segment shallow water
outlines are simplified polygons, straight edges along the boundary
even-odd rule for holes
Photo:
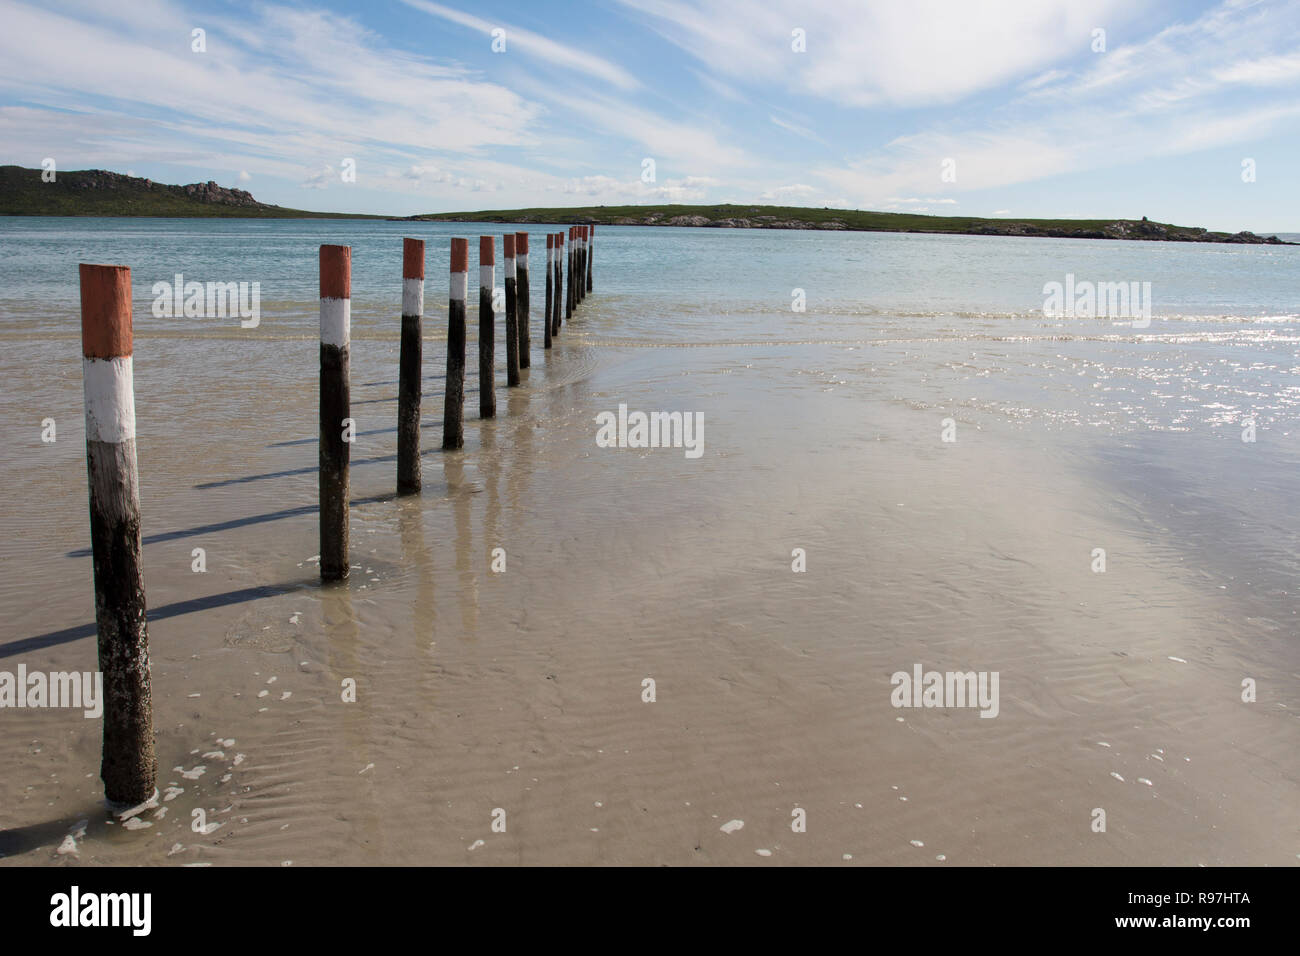
[[[1300,461],[1300,248],[864,234],[598,228],[594,291],[548,355],[540,349],[541,251],[533,250],[533,367],[509,394],[499,353],[498,420],[478,422],[471,367],[464,452],[439,452],[448,238],[504,232],[497,224],[0,220],[0,409],[3,413],[0,670],[92,669],[94,653],[76,278],[78,260],[130,264],[136,291],[135,384],[160,783],[181,790],[132,832],[107,821],[97,777],[99,724],[70,711],[0,710],[0,854],[21,863],[748,863],[1051,864],[1297,863],[1297,492]],[[320,589],[316,571],[316,249],[322,241],[353,244],[353,576],[347,588]],[[401,235],[427,238],[424,495],[393,499]],[[150,286],[179,272],[188,279],[261,282],[261,323],[153,317]],[[891,673],[930,668],[1000,672],[1000,713],[891,707]],[[1044,318],[1042,285],[1070,274],[1095,281],[1151,281],[1154,320]],[[597,448],[594,417],[617,407],[702,413],[705,450]],[[202,835],[189,826],[196,808],[222,827]],[[84,818],[76,854],[55,851]],[[791,832],[792,808],[807,810],[807,833]],[[40,442],[45,417],[56,419],[58,442]],[[193,548],[206,549],[207,573],[191,572]],[[357,680],[357,703],[339,699],[344,678]],[[1089,829],[1096,807],[1108,811],[1107,833]],[[791,572],[792,549],[806,550],[807,573]],[[1244,678],[1257,681],[1258,701],[1241,702]],[[495,547],[506,549],[506,573],[489,568]],[[1106,573],[1092,572],[1094,548],[1106,549]]]

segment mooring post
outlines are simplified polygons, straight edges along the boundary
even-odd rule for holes
[[[586,279],[586,288],[589,293],[593,288],[593,266],[594,234],[595,224],[588,224],[587,260]]]
[[[567,271],[567,289],[565,309],[565,320],[571,319],[576,302],[574,287],[574,280],[576,249],[576,236],[574,227],[570,226],[568,230],[568,251],[566,267]]]
[[[80,284],[88,483],[99,666],[103,682],[103,725],[101,773],[107,799],[115,805],[138,805],[155,793],[156,773],[147,628],[147,613],[142,566],[133,384],[133,330],[130,268],[123,266],[80,264]]]
[[[420,434],[422,358],[422,321],[424,290],[425,252],[423,240],[403,238],[403,282],[400,351],[399,356],[397,490],[399,495],[419,492],[421,487]]]
[[[495,389],[495,345],[493,300],[494,280],[494,241],[492,236],[480,236],[480,293],[479,316],[479,394],[480,417],[493,418],[496,412]]]
[[[583,224],[579,229],[579,252],[577,286],[579,303],[586,299],[586,284],[585,280],[587,248],[587,227]]]
[[[320,302],[319,468],[321,575],[323,581],[336,581],[348,578],[350,437],[355,428],[350,419],[350,280],[351,250],[350,246],[322,245],[319,252]]]
[[[442,448],[446,450],[455,450],[464,447],[463,427],[464,383],[466,354],[466,302],[468,271],[468,239],[454,237],[451,242],[446,373]]]
[[[544,349],[548,350],[552,348],[553,299],[555,238],[553,233],[548,233],[546,237],[546,265],[544,323]]]
[[[503,248],[505,281],[505,323],[507,366],[507,383],[509,387],[519,386],[520,380],[519,338],[517,328],[517,307],[518,303],[515,246],[515,234],[506,234],[503,238]]]
[[[519,339],[519,363],[521,369],[530,367],[531,361],[530,353],[531,349],[529,318],[530,313],[529,290],[529,233],[518,231],[515,235],[517,286],[516,323]]]
[[[583,251],[584,247],[583,238],[583,226],[575,226],[575,311],[582,301],[585,290],[585,284],[582,278]]]
[[[562,230],[555,234],[555,292],[553,306],[554,311],[553,326],[553,336],[558,336],[562,324],[564,293],[564,234]]]

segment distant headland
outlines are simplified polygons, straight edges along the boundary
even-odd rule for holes
[[[1015,219],[941,216],[841,209],[735,204],[709,205],[683,205],[679,204],[516,209],[432,214],[407,217],[398,221],[504,222],[549,224],[578,222],[610,225],[777,229],[949,234],[1261,244],[1290,244],[1274,236],[1263,237],[1248,231],[1228,233],[1146,220]]]
[[[42,170],[9,165],[0,167],[0,215],[49,216],[200,218],[278,218],[381,219],[386,217],[351,214],[304,211],[258,202],[248,191],[223,187],[212,181],[185,185],[169,185],[105,170],[58,171],[51,182],[42,181]]]

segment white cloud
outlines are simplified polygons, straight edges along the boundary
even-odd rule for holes
[[[207,54],[190,52],[187,32],[161,36],[151,18],[187,23],[170,5],[154,2],[138,10],[124,7],[107,22],[10,1],[0,3],[0,91],[51,111],[46,131],[62,134],[50,148],[89,149],[112,157],[118,150],[95,147],[94,138],[76,134],[59,110],[106,114],[127,113],[120,127],[101,121],[94,137],[122,140],[123,132],[147,145],[132,155],[210,165],[214,144],[239,150],[243,160],[230,164],[261,172],[285,171],[313,159],[332,160],[369,151],[372,160],[410,150],[466,151],[531,143],[539,109],[505,86],[479,79],[462,67],[451,67],[396,50],[352,20],[331,13],[278,6],[259,6],[255,22],[209,21]],[[87,107],[85,102],[107,97],[119,108],[113,111]]]
[[[325,189],[329,183],[334,180],[337,174],[333,166],[326,165],[306,174],[300,184],[302,188]]]
[[[1300,86],[1300,57],[1271,53],[1269,44],[1285,45],[1300,32],[1300,4],[1268,6],[1269,17],[1237,0],[1230,0],[1196,20],[1162,30],[1151,39],[1098,54],[1078,74],[1035,85],[990,114],[955,119],[898,138],[841,165],[816,167],[815,175],[868,205],[899,196],[957,192],[1006,186],[1084,170],[1098,169],[1244,142],[1276,132],[1300,116],[1295,94]],[[943,159],[955,160],[956,182],[942,180]],[[1243,101],[1242,85],[1252,88]]]
[[[740,148],[722,143],[712,130],[681,120],[669,119],[605,96],[557,94],[550,98],[565,110],[582,116],[605,133],[640,143],[647,151],[646,156],[661,166],[668,162],[680,167],[688,167],[690,172],[704,171],[714,174],[752,165],[754,161]]]
[[[794,198],[811,197],[819,191],[812,185],[796,183],[766,190],[760,196],[760,200],[771,201],[779,201]]]
[[[647,184],[638,179],[620,180],[604,175],[591,175],[549,185],[547,191],[557,191],[565,195],[582,197],[584,201],[614,205],[665,202],[701,201],[707,197],[707,186],[716,185],[717,181],[708,177],[686,177]]]
[[[825,144],[825,141],[810,129],[794,122],[775,115],[769,115],[769,119],[771,123],[800,137]]]
[[[1097,0],[1085,6],[1071,0],[908,0],[873,0],[851,4],[836,0],[770,0],[758,6],[746,0],[620,0],[626,6],[641,12],[662,34],[718,73],[747,81],[783,85],[848,106],[945,104],[1040,70],[1089,49],[1092,28],[1103,22],[1116,27],[1141,11],[1151,0]],[[807,53],[795,53],[791,47],[791,32],[796,27],[806,30]]]
[[[1213,71],[1213,78],[1224,83],[1235,83],[1253,85],[1272,85],[1293,83],[1300,78],[1300,53],[1286,55],[1268,56],[1255,59],[1242,60]]]
[[[490,21],[426,0],[401,0],[408,6],[444,20],[478,31],[491,38],[494,29],[505,29],[505,51],[502,55],[508,55],[516,51],[554,65],[581,72],[624,90],[632,90],[642,85],[633,75],[610,61],[578,49],[564,45],[522,28],[517,27],[504,20]]]

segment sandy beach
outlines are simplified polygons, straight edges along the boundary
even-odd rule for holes
[[[1202,431],[1087,426],[1095,388],[1072,393],[1071,370],[1049,376],[1066,391],[1040,399],[1037,372],[1098,335],[1163,356],[1180,344],[1146,343],[1133,330],[1047,328],[1042,320],[937,318],[955,334],[846,336],[835,309],[782,330],[723,315],[694,341],[643,317],[617,265],[518,390],[500,387],[497,421],[467,416],[464,451],[440,451],[444,306],[433,290],[425,347],[424,493],[394,498],[397,334],[366,324],[392,303],[362,302],[353,351],[352,579],[340,588],[317,583],[314,340],[272,319],[251,347],[241,330],[142,328],[135,345],[140,467],[161,799],[129,830],[105,812],[98,774],[99,724],[71,711],[7,710],[0,745],[0,863],[25,865],[338,864],[1295,865],[1297,824],[1295,601],[1285,564],[1233,534],[1269,515],[1294,544],[1292,512],[1232,510],[1241,481],[1285,501],[1286,464],[1294,454],[1294,404],[1278,410],[1272,459],[1243,475],[1239,449]],[[76,333],[29,334],[11,324],[0,362],[4,391],[5,482],[2,669],[92,670],[95,650]],[[706,451],[597,447],[595,417],[618,408],[703,413]],[[997,719],[973,709],[893,707],[891,674],[922,668],[999,673]],[[33,422],[48,414],[60,423],[57,443],[41,446]],[[32,376],[32,350],[69,357]],[[1242,703],[1244,677],[1258,680],[1259,701]],[[1106,810],[1107,833],[1090,829],[1096,807]],[[1091,569],[1096,547],[1107,550],[1106,573]],[[206,550],[206,573],[191,571],[196,547]],[[806,572],[792,572],[793,549],[805,549]],[[505,549],[505,572],[492,571],[493,548]],[[1193,460],[1214,492],[1187,477]],[[196,809],[214,830],[194,832]],[[951,417],[957,440],[939,438]]]

